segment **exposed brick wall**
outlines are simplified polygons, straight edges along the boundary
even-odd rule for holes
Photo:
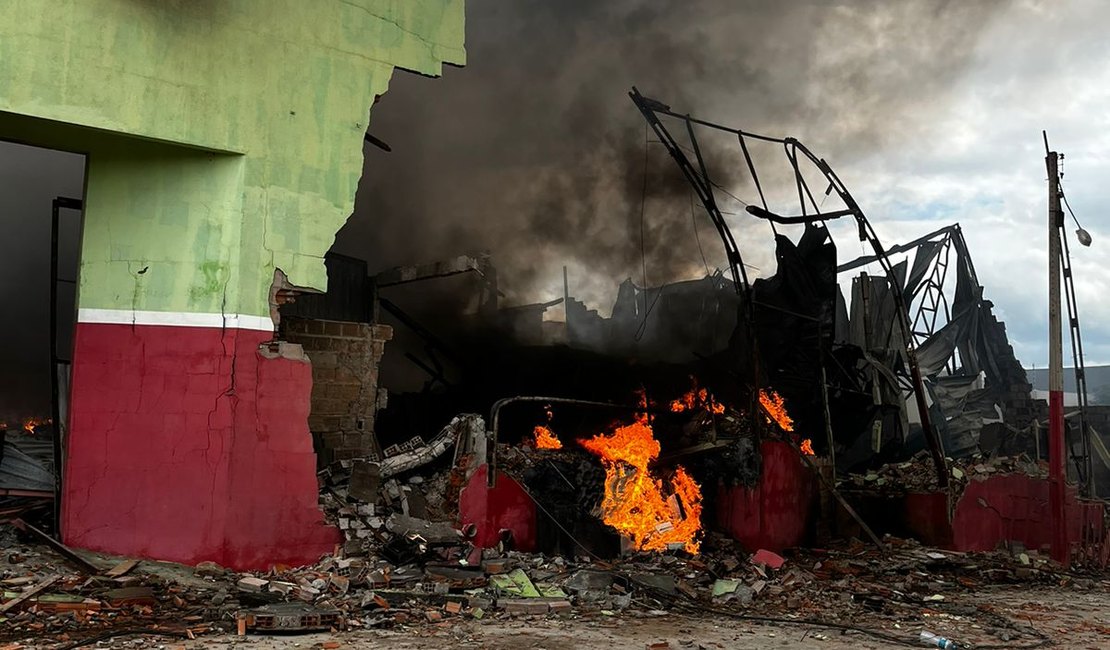
[[[374,431],[375,415],[384,402],[384,391],[379,395],[379,368],[385,345],[392,337],[392,328],[386,325],[291,318],[282,319],[282,334],[287,340],[300,344],[311,362],[313,382],[309,423],[321,466],[336,460],[382,455]]]

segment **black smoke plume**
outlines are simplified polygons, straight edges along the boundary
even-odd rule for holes
[[[368,258],[372,270],[489,249],[501,271],[502,287],[523,301],[547,299],[561,294],[561,265],[570,265],[572,290],[606,311],[616,283],[627,277],[656,284],[705,273],[694,225],[710,268],[724,264],[719,242],[700,207],[692,219],[690,191],[661,146],[645,142],[644,122],[626,95],[632,85],[679,110],[758,132],[797,137],[842,170],[858,158],[878,151],[900,128],[920,123],[944,103],[972,59],[978,35],[999,12],[1000,2],[929,0],[911,2],[735,0],[467,0],[467,66],[435,80],[399,73],[374,111],[370,131],[392,146],[392,154],[370,147],[354,217],[337,236],[336,251]],[[732,219],[746,259],[772,273],[771,235],[736,204],[721,207],[738,213]],[[747,182],[734,139],[706,143],[718,182],[742,192]],[[645,223],[641,249],[641,204]]]

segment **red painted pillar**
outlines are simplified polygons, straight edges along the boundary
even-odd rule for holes
[[[1046,156],[1049,184],[1049,305],[1049,453],[1052,524],[1054,528],[1052,557],[1066,566],[1070,561],[1064,503],[1066,486],[1063,399],[1062,345],[1060,303],[1060,274],[1061,252],[1060,230],[1062,226],[1063,215],[1060,204],[1060,193],[1058,185],[1058,154],[1048,150],[1047,137],[1045,136]]]

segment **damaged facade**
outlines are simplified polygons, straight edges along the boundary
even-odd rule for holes
[[[490,256],[464,256],[370,274],[364,261],[327,253],[335,232],[351,212],[371,106],[397,68],[436,76],[444,63],[463,64],[463,4],[457,0],[128,5],[101,0],[65,7],[18,1],[0,52],[0,137],[89,154],[78,321],[62,475],[61,538],[72,547],[198,565],[197,573],[223,582],[238,570],[233,604],[217,593],[205,615],[268,632],[284,616],[320,629],[408,622],[389,602],[434,602],[450,613],[564,614],[575,607],[632,607],[632,594],[677,610],[734,601],[794,611],[800,585],[834,578],[849,602],[919,602],[924,570],[986,582],[1035,570],[1059,580],[1058,567],[1027,554],[1047,545],[1047,484],[1041,467],[1043,406],[1037,403],[978,279],[958,223],[907,244],[883,244],[832,168],[794,139],[762,136],[693,119],[633,90],[633,100],[716,225],[729,266],[696,279],[655,286],[620,283],[607,317],[574,296],[566,276],[561,297],[509,306]],[[750,281],[695,135],[695,124],[736,138],[758,197],[744,215],[771,224],[777,269]],[[1085,569],[1105,568],[1110,554],[1104,504],[1068,492],[1068,542]],[[759,141],[781,147],[792,168],[800,214],[772,212],[748,147]],[[49,492],[49,475],[4,446],[0,489]],[[827,221],[851,219],[875,254],[842,263]],[[136,597],[72,579],[70,587],[117,607]],[[889,580],[913,568],[898,590],[849,582],[868,556],[868,580]],[[1001,550],[993,569],[957,560],[959,552]],[[815,168],[833,200],[816,199],[798,164]],[[181,605],[144,584],[142,606]],[[113,574],[77,556],[82,573],[122,578],[134,565]],[[664,119],[683,121],[690,142],[673,139]],[[888,535],[911,536],[947,551],[928,551]],[[0,605],[14,608],[38,594],[30,589]],[[876,262],[881,274],[847,276]],[[611,569],[619,557],[641,566]]]
[[[271,291],[277,277],[300,287],[327,288],[322,258],[352,208],[371,106],[397,68],[438,76],[444,63],[464,64],[462,0],[255,3],[242,0],[216,3],[6,2],[0,50],[0,138],[88,154],[87,185],[76,336],[62,497],[64,541],[80,547],[189,562],[209,560],[240,567],[313,561],[338,539],[317,508],[315,462],[307,425],[312,370],[295,345],[268,345],[273,338]]]
[[[359,262],[330,256],[333,295],[309,297],[282,310],[300,317],[390,323],[399,339],[389,344],[375,377],[391,389],[389,407],[375,416],[376,427],[357,462],[387,463],[427,444],[416,432],[433,432],[457,413],[491,411],[486,466],[467,461],[465,450],[424,454],[418,477],[463,470],[464,498],[436,515],[474,526],[483,547],[510,536],[515,549],[571,554],[581,546],[606,557],[616,553],[621,543],[608,501],[614,477],[604,475],[605,456],[590,457],[599,434],[615,435],[631,424],[637,402],[654,430],[644,444],[659,445],[658,467],[664,480],[688,469],[701,491],[697,502],[703,523],[751,546],[778,550],[838,535],[900,534],[960,550],[987,550],[1012,540],[1039,547],[1047,520],[1047,483],[1036,462],[1044,458],[1042,412],[978,278],[958,223],[906,244],[880,243],[868,224],[860,236],[881,253],[842,263],[824,221],[862,213],[842,185],[838,190],[849,209],[808,207],[800,185],[802,217],[787,217],[751,208],[752,216],[805,227],[798,241],[776,235],[777,273],[749,283],[739,270],[656,287],[620,284],[609,316],[603,317],[573,296],[566,278],[562,298],[512,307],[498,305],[498,274],[487,258],[461,258],[367,275]],[[1101,504],[1080,500],[1074,488],[1069,494],[1069,539],[1082,554],[1108,548]],[[409,508],[405,493],[419,493],[421,501],[442,484],[426,489],[380,485],[386,505]],[[662,405],[700,392],[694,411],[668,413]],[[396,389],[400,366],[422,378],[422,389]],[[786,420],[771,422],[762,387],[771,387]],[[883,275],[848,274],[882,260]],[[428,290],[427,284],[462,278],[445,292]],[[674,524],[662,513],[656,522],[664,538]],[[834,185],[840,183],[824,161],[812,158]],[[563,322],[544,316],[562,303]],[[851,287],[849,300],[838,288],[838,281]],[[887,478],[913,474],[926,480]]]

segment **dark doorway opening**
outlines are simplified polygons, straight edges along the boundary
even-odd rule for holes
[[[85,155],[0,141],[0,298],[5,306],[0,323],[0,516],[39,516],[41,523],[56,529],[55,505],[58,501],[69,387],[69,376],[76,319],[86,162]]]

